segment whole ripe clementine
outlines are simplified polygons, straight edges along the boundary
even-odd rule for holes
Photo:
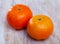
[[[17,29],[21,29],[25,27],[26,27],[27,23],[32,16],[32,12],[30,8],[28,6],[20,4],[17,4],[15,5],[8,11],[7,16],[7,20],[10,25],[14,28]]]
[[[47,16],[40,14],[41,15],[37,15],[31,18],[29,22],[28,21],[27,30],[28,34],[33,38],[37,40],[42,40],[46,39],[52,34],[53,30],[53,23],[51,19]]]

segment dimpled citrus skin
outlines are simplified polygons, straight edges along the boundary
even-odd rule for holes
[[[33,38],[37,40],[41,40],[46,39],[51,35],[53,31],[53,26],[54,28],[52,20],[47,16],[46,16],[42,14],[38,14],[40,15],[33,16],[28,23],[27,27],[27,31],[29,35]]]

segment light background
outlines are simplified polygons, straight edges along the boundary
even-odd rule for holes
[[[60,44],[60,0],[0,0],[0,44]],[[52,20],[54,24],[54,31],[52,35],[47,39],[43,41],[38,41],[34,40],[27,36],[26,30],[16,31],[11,29],[14,29],[8,25],[6,19],[6,15],[8,10],[14,5],[17,4],[24,4],[28,6],[29,6],[33,13],[33,15],[40,14],[41,13],[46,15],[50,17]]]

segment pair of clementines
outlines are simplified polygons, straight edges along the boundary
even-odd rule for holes
[[[16,30],[20,30],[25,27],[27,27],[27,33],[33,38],[37,40],[47,39],[52,33],[53,31],[53,26],[54,28],[52,20],[47,16],[46,16],[42,14],[37,15],[33,16],[32,17],[32,12],[30,8],[28,6],[20,4],[17,4],[15,5],[8,11],[7,16],[7,20],[10,26],[16,29]]]

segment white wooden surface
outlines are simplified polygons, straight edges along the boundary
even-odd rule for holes
[[[60,0],[0,0],[0,44],[60,44]],[[50,17],[52,20],[54,24],[54,31],[52,35],[47,39],[43,41],[38,41],[34,40],[29,37],[28,36],[26,32],[26,30],[17,31],[13,30],[13,28],[8,25],[6,20],[6,16],[7,12],[9,9],[10,8],[14,5],[16,4],[24,4],[28,5],[31,9],[33,13],[33,15],[42,13]]]

